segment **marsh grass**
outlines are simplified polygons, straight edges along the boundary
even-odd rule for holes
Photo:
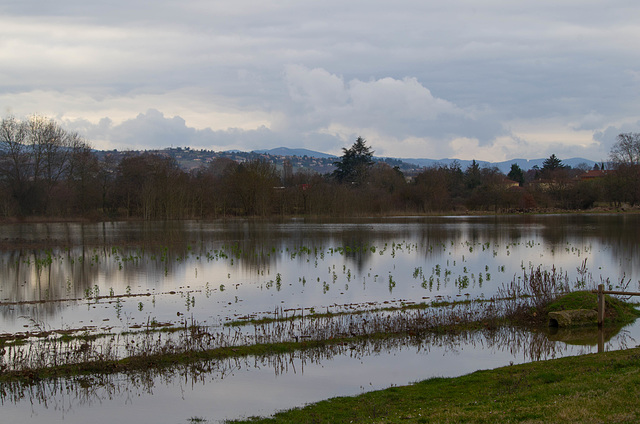
[[[440,298],[430,304],[408,304],[398,308],[382,308],[353,312],[298,314],[284,316],[282,312],[274,319],[237,322],[225,327],[214,328],[201,325],[192,318],[170,328],[164,328],[150,324],[138,331],[114,334],[65,336],[54,332],[45,332],[20,344],[0,339],[0,380],[23,377],[34,378],[49,375],[65,375],[82,372],[104,372],[153,366],[169,366],[180,362],[221,356],[262,352],[283,352],[310,347],[390,336],[423,337],[428,334],[442,334],[481,329],[494,330],[506,324],[539,324],[546,321],[544,309],[571,290],[566,275],[554,268],[547,270],[531,267],[522,278],[516,278],[502,289],[500,298],[450,302]],[[612,301],[608,304],[614,309],[621,305]],[[618,315],[609,314],[614,320]]]
[[[56,375],[93,370],[99,372],[112,368],[116,370],[193,360],[194,358],[227,355],[234,351],[242,351],[248,354],[266,349],[287,351],[298,348],[394,335],[420,336],[429,333],[459,332],[464,329],[481,328],[494,318],[494,309],[484,307],[480,304],[469,303],[437,308],[369,312],[355,315],[347,314],[307,317],[297,320],[283,320],[253,325],[249,328],[233,327],[214,331],[193,321],[185,320],[180,328],[151,328],[139,332],[97,336],[91,335],[60,338],[53,333],[22,345],[4,345],[0,363],[3,372],[0,376],[0,380],[15,377],[39,378],[52,372]]]
[[[434,351],[455,354],[461,349],[461,345],[472,348],[477,346],[494,351],[507,350],[512,354],[536,360],[557,356],[561,351],[558,345],[550,342],[545,335],[511,327],[505,327],[495,330],[464,330],[441,333],[428,333],[418,336],[380,334],[373,337],[271,345],[256,345],[179,355],[169,355],[158,358],[140,358],[106,364],[81,364],[71,373],[64,374],[61,370],[52,370],[48,375],[38,374],[31,376],[23,374],[21,378],[5,379],[0,383],[0,401],[16,403],[25,398],[30,402],[44,404],[52,402],[56,395],[80,400],[83,404],[100,403],[104,400],[125,392],[129,396],[137,393],[153,394],[159,381],[165,384],[182,384],[187,381],[200,384],[225,379],[240,369],[270,369],[277,375],[293,372],[301,372],[310,364],[322,365],[336,357],[345,355],[358,359],[393,352],[407,350],[426,355]],[[60,376],[65,378],[46,378]]]
[[[223,326],[233,327],[268,324],[276,322],[292,321],[308,319],[330,318],[347,315],[355,316],[374,313],[387,312],[397,312],[414,309],[423,309],[445,307],[451,307],[476,303],[481,303],[494,302],[498,299],[469,299],[453,301],[447,300],[441,296],[437,296],[436,299],[430,302],[403,302],[401,306],[372,307],[372,304],[367,304],[368,308],[362,309],[352,309],[345,311],[330,311],[328,307],[325,313],[315,312],[315,308],[309,308],[309,313],[305,314],[303,308],[293,309],[276,309],[271,315],[258,318],[253,315],[242,316],[238,319],[226,322]],[[352,304],[341,306],[354,306]]]
[[[515,312],[520,308],[533,308],[540,309],[554,300],[571,290],[567,273],[557,269],[553,265],[550,270],[545,269],[540,265],[536,267],[530,265],[529,269],[524,269],[521,277],[515,276],[509,284],[504,284],[498,290],[498,296],[507,299],[511,299],[515,300],[509,313]]]

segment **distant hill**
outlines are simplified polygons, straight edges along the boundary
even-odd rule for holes
[[[337,156],[316,151],[301,148],[295,149],[284,147],[279,147],[274,149],[254,150],[253,153],[267,154],[277,156],[290,156],[322,158],[337,158]],[[512,164],[516,163],[522,169],[526,171],[536,166],[542,168],[545,158],[539,159],[514,159],[500,162],[476,161],[480,167],[496,167],[502,172],[506,174],[510,171]],[[391,158],[379,157],[378,160],[393,159],[421,167],[428,167],[440,165],[449,165],[456,160],[464,171],[472,162],[472,160],[463,160],[446,158],[442,159],[412,158]],[[590,169],[597,163],[591,160],[582,158],[570,158],[568,159],[563,159],[562,163],[574,168],[584,164]]]
[[[254,150],[255,153],[268,154],[276,156],[294,156],[303,157],[305,156],[319,158],[336,158],[336,156],[334,155],[324,153],[301,148],[295,149],[284,147],[279,147],[274,149],[262,150]]]
[[[192,149],[188,147],[174,147],[163,149],[145,151],[149,153],[156,153],[174,158],[183,169],[192,170],[204,165],[215,158],[225,157],[238,162],[243,162],[261,158],[281,167],[285,157],[292,158],[291,163],[295,169],[309,169],[322,174],[331,172],[336,168],[334,163],[338,158],[337,156],[307,149],[295,149],[283,147],[247,152],[234,150],[217,152],[203,149]],[[393,167],[397,166],[406,175],[417,175],[423,168],[441,165],[450,165],[456,160],[464,171],[473,161],[446,158],[442,159],[373,157],[375,161],[385,162]],[[544,159],[515,159],[499,162],[476,161],[480,167],[497,167],[502,173],[507,174],[510,170],[513,163],[517,164],[525,171],[537,166],[542,168]],[[582,158],[571,158],[569,159],[562,159],[562,163],[574,168],[584,165],[591,170],[596,162]],[[109,155],[115,158],[132,153],[132,151],[94,151],[99,157]]]
[[[516,163],[522,169],[526,171],[537,165],[541,169],[546,158],[541,159],[515,159],[499,162],[476,161],[480,167],[497,167],[503,173],[507,174],[510,170],[512,164]],[[432,159],[423,159],[401,158],[402,161],[416,165],[426,167],[441,165],[449,165],[456,160],[464,171],[472,162],[471,160],[448,159],[450,158],[436,160]],[[575,168],[584,163],[590,170],[597,162],[588,159],[580,158],[570,158],[561,160],[563,164]]]

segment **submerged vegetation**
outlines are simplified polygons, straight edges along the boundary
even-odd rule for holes
[[[571,216],[476,217],[368,219],[335,222],[288,220],[261,226],[255,220],[200,222],[81,224],[27,224],[3,237],[0,264],[4,283],[0,288],[0,308],[5,324],[0,335],[0,399],[6,401],[45,403],[49,392],[78,397],[106,396],[135,387],[150,394],[161,380],[175,389],[186,381],[213,380],[266,364],[277,372],[307,372],[306,364],[340,355],[324,368],[356,358],[365,367],[381,358],[430,356],[429,365],[419,370],[424,379],[440,358],[464,357],[466,366],[475,366],[473,355],[483,356],[488,348],[500,364],[590,352],[604,339],[608,348],[624,348],[633,342],[619,324],[635,318],[635,310],[614,298],[607,299],[607,321],[603,333],[593,327],[572,331],[549,329],[548,312],[567,309],[595,309],[593,290],[598,283],[623,292],[636,277],[631,268],[603,259],[611,241],[637,221],[636,215],[623,216],[625,224],[601,229],[592,223],[612,216]],[[588,229],[597,236],[578,241],[554,230],[558,221],[592,225]],[[347,392],[325,386],[325,396],[358,392],[357,384]],[[614,276],[615,280],[593,278],[586,261],[598,272]],[[206,411],[192,410],[189,417],[208,419]],[[410,372],[395,383],[404,384],[415,376]],[[365,375],[384,379],[372,370]]]
[[[38,380],[42,378],[99,372],[103,373],[124,372],[150,368],[160,368],[197,361],[218,359],[231,356],[266,355],[394,337],[421,338],[428,334],[443,334],[474,330],[494,331],[504,325],[542,325],[546,312],[578,307],[594,309],[596,296],[588,292],[571,292],[566,276],[554,269],[548,270],[532,267],[499,290],[500,296],[483,300],[445,301],[437,299],[430,303],[408,304],[401,307],[383,307],[349,313],[302,313],[283,314],[270,319],[246,319],[227,323],[226,330],[213,331],[207,327],[186,319],[177,327],[150,321],[144,329],[113,334],[92,335],[88,333],[72,336],[64,332],[48,331],[29,335],[36,340],[27,341],[20,337],[0,337],[0,381],[10,381],[15,379]],[[617,299],[607,298],[607,314],[610,322],[633,319],[638,315],[636,311]]]
[[[404,336],[418,337],[427,333],[445,333],[487,327],[495,320],[493,308],[481,308],[468,302],[444,307],[387,311],[372,311],[355,314],[323,314],[307,316],[296,320],[288,319],[278,319],[268,322],[254,323],[247,332],[236,326],[225,331],[212,332],[206,327],[185,321],[184,329],[149,329],[138,332],[115,335],[77,337],[57,337],[53,334],[46,335],[33,342],[25,344],[1,343],[4,351],[0,381],[15,378],[38,378],[88,372],[118,372],[140,368],[170,366],[182,362],[231,356],[259,355],[288,352],[328,345],[337,345],[371,339]]]
[[[355,358],[361,360],[382,355],[393,356],[411,354],[427,355],[439,352],[456,352],[463,346],[472,349],[476,347],[497,351],[508,351],[527,360],[541,360],[562,355],[564,347],[550,341],[545,334],[512,327],[504,327],[499,329],[437,333],[426,333],[421,336],[392,336],[354,339],[346,341],[319,343],[292,344],[288,347],[281,345],[271,348],[263,346],[232,348],[217,353],[197,354],[187,361],[184,356],[170,365],[160,364],[134,367],[120,366],[100,369],[89,372],[69,374],[64,378],[38,378],[34,376],[24,376],[3,381],[0,386],[0,401],[15,402],[26,397],[30,403],[47,403],[53,394],[63,392],[65,396],[81,398],[84,403],[103,402],[103,397],[110,397],[122,392],[144,394],[153,394],[158,380],[165,384],[178,381],[205,384],[209,381],[217,383],[229,377],[238,369],[255,370],[266,369],[277,376],[296,370],[300,371],[307,366],[324,366],[328,362],[339,357]]]

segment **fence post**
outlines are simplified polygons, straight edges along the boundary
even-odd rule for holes
[[[605,343],[604,336],[604,329],[601,327],[599,327],[598,330],[598,353],[600,353],[604,352],[604,347]]]
[[[598,285],[597,301],[598,305],[598,326],[601,327],[603,326],[605,313],[605,301],[604,288],[604,284],[599,284],[601,285]]]

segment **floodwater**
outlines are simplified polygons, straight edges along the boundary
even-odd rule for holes
[[[75,329],[84,333],[117,333],[155,322],[180,326],[186,319],[220,330],[225,322],[252,317],[366,310],[436,300],[481,299],[496,296],[503,284],[516,280],[532,267],[555,268],[573,286],[603,282],[636,291],[640,280],[639,215],[555,215],[549,216],[389,218],[333,221],[286,220],[280,221],[233,220],[209,222],[58,224],[0,225],[0,327],[5,334],[26,334],[44,330]],[[278,410],[339,395],[350,395],[436,376],[452,376],[513,363],[593,352],[597,343],[578,344],[568,341],[585,338],[500,330],[442,339],[399,341],[382,346],[368,344],[279,357],[220,361],[197,370],[187,367],[158,375],[118,375],[40,383],[35,386],[4,388],[2,414],[19,422],[98,422],[116,419],[179,423],[198,416],[213,421],[244,416],[270,414]],[[638,328],[634,324],[608,336],[607,349],[617,349],[636,345]]]

